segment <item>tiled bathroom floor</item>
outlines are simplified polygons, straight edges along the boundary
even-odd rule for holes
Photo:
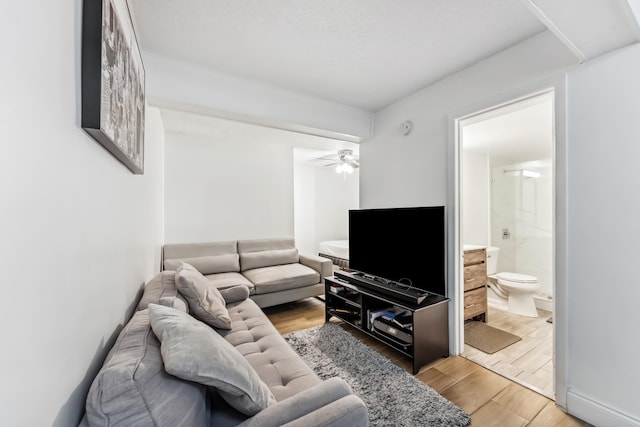
[[[489,306],[488,315],[488,325],[507,331],[521,337],[521,340],[502,350],[492,354],[485,353],[471,346],[465,345],[463,356],[506,377],[538,392],[554,400],[553,385],[553,325],[546,321],[553,315],[547,311],[538,309],[539,317],[533,318],[517,315]]]

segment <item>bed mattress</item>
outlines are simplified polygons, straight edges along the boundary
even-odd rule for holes
[[[347,260],[349,257],[349,249],[348,240],[333,240],[331,241],[326,241],[320,242],[319,247],[319,253]]]

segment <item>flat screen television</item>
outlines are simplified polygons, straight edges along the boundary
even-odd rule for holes
[[[423,207],[408,207],[349,210],[349,269],[369,275],[404,284],[409,284],[418,289],[441,295],[446,297],[445,266],[445,213],[444,206],[427,206]]]

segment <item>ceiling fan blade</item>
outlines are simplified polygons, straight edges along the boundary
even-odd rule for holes
[[[327,167],[334,166],[339,164],[339,162],[333,162],[331,163],[326,164],[323,166]]]

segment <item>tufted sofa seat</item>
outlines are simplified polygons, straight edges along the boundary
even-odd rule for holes
[[[302,360],[286,342],[271,323],[265,320],[265,314],[252,300],[248,299],[228,306],[229,313],[232,320],[232,329],[228,331],[220,330],[220,334],[238,350],[249,362],[272,392],[275,398],[279,401],[297,394],[321,382],[317,376]]]
[[[164,370],[160,343],[151,328],[148,312],[151,304],[165,305],[187,313],[190,307],[175,286],[175,271],[163,271],[147,283],[134,315],[120,333],[92,385],[87,398],[86,413],[79,427],[111,426],[196,427],[225,427],[229,426],[258,427],[286,426],[291,427],[355,427],[368,425],[368,411],[362,400],[354,394],[348,384],[338,377],[322,381],[290,347],[255,301],[247,296],[249,291],[237,292],[232,288],[221,290],[231,321],[231,329],[214,330],[237,350],[237,357],[245,359],[268,388],[276,402],[252,416],[248,416],[238,411],[219,395],[216,388],[174,377]]]

